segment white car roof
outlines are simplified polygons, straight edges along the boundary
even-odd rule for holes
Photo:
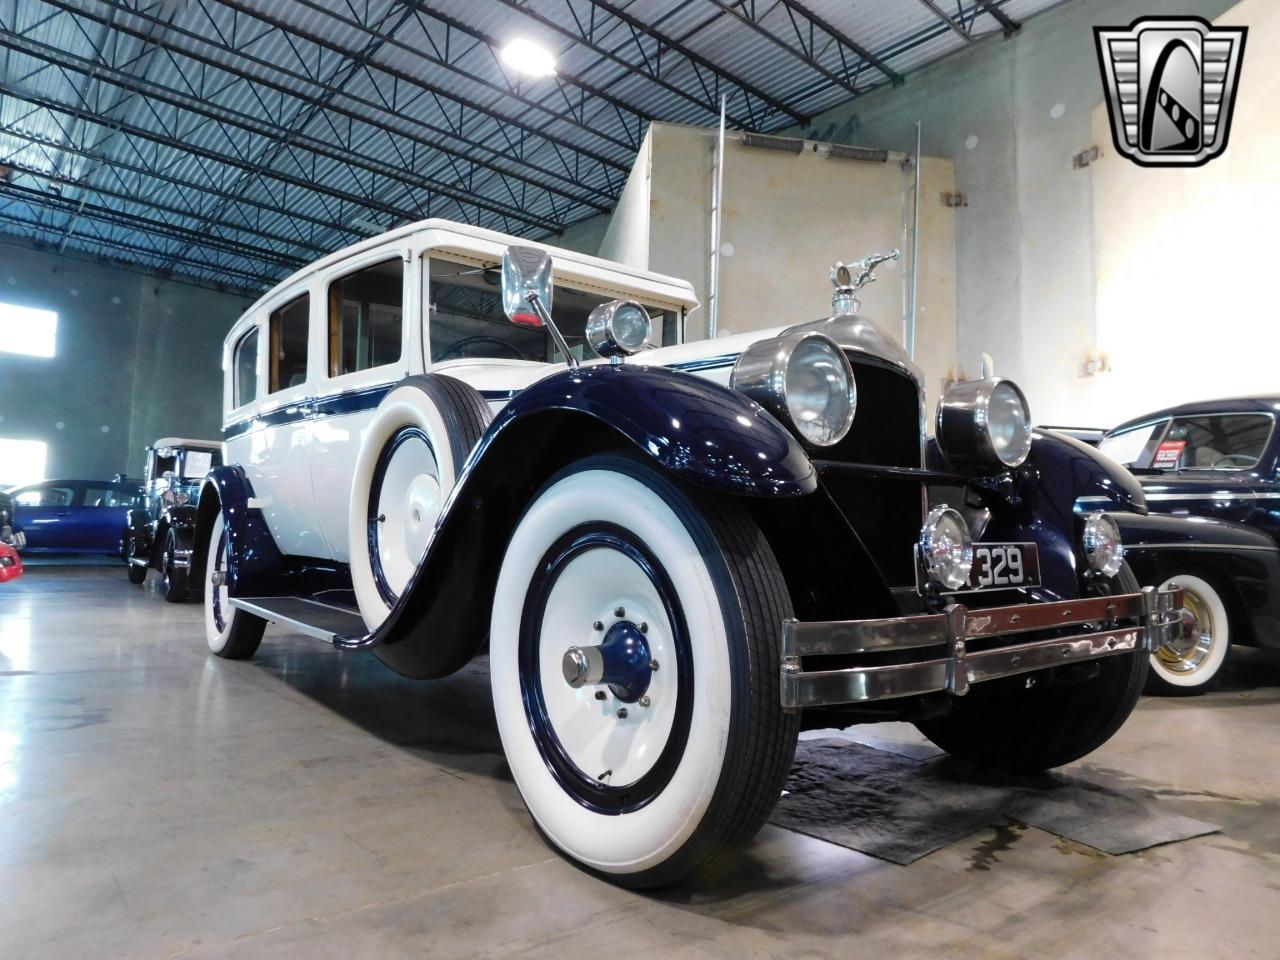
[[[514,244],[538,247],[552,253],[558,272],[574,275],[574,279],[600,281],[612,277],[622,281],[624,285],[642,287],[655,295],[691,310],[699,305],[691,283],[687,281],[559,247],[445,219],[433,218],[408,224],[340,249],[305,266],[268,290],[242,314],[242,319],[253,314],[275,298],[281,289],[296,285],[311,275],[383,246],[394,246],[419,234],[431,234],[427,247],[445,249],[456,247],[461,251],[482,252],[497,258],[506,247]],[[227,339],[237,334],[238,322]]]

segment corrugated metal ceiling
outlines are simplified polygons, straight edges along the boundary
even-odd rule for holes
[[[328,251],[405,220],[438,215],[530,237],[545,237],[613,207],[646,124],[652,119],[713,125],[723,93],[731,126],[768,132],[789,127],[854,96],[893,81],[986,33],[1011,28],[1054,0],[159,0],[0,0],[0,232],[199,280],[254,291]],[[502,67],[497,50],[514,37],[534,38],[557,55],[556,78],[524,80]]]

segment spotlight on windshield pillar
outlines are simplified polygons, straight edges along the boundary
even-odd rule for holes
[[[542,45],[524,38],[516,38],[503,47],[499,55],[504,63],[517,72],[534,77],[545,77],[554,76],[556,63],[554,55]]]

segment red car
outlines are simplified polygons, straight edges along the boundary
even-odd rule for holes
[[[16,549],[8,544],[0,542],[0,584],[16,579],[21,576],[24,570],[22,561]]]

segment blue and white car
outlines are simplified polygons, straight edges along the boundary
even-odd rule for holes
[[[1133,476],[1080,443],[1033,432],[1025,398],[1012,382],[994,379],[957,384],[939,404],[936,440],[926,436],[922,375],[887,329],[857,313],[856,291],[882,256],[835,266],[830,317],[701,343],[681,343],[685,316],[697,306],[688,283],[448,221],[424,221],[325,257],[272,289],[235,324],[224,343],[224,466],[213,469],[200,497],[191,578],[204,584],[206,637],[213,654],[233,659],[253,656],[269,621],[379,659],[411,678],[444,677],[488,647],[496,719],[511,772],[532,816],[553,846],[582,867],[630,887],[668,883],[745,842],[768,817],[788,770],[801,724],[824,726],[907,718],[948,751],[971,760],[1036,771],[1071,761],[1103,744],[1126,719],[1142,688],[1152,645],[1183,627],[1179,591],[1140,590],[1124,563],[1115,524],[1102,513],[1074,516],[1080,495],[1104,495],[1111,510],[1146,512]]]

